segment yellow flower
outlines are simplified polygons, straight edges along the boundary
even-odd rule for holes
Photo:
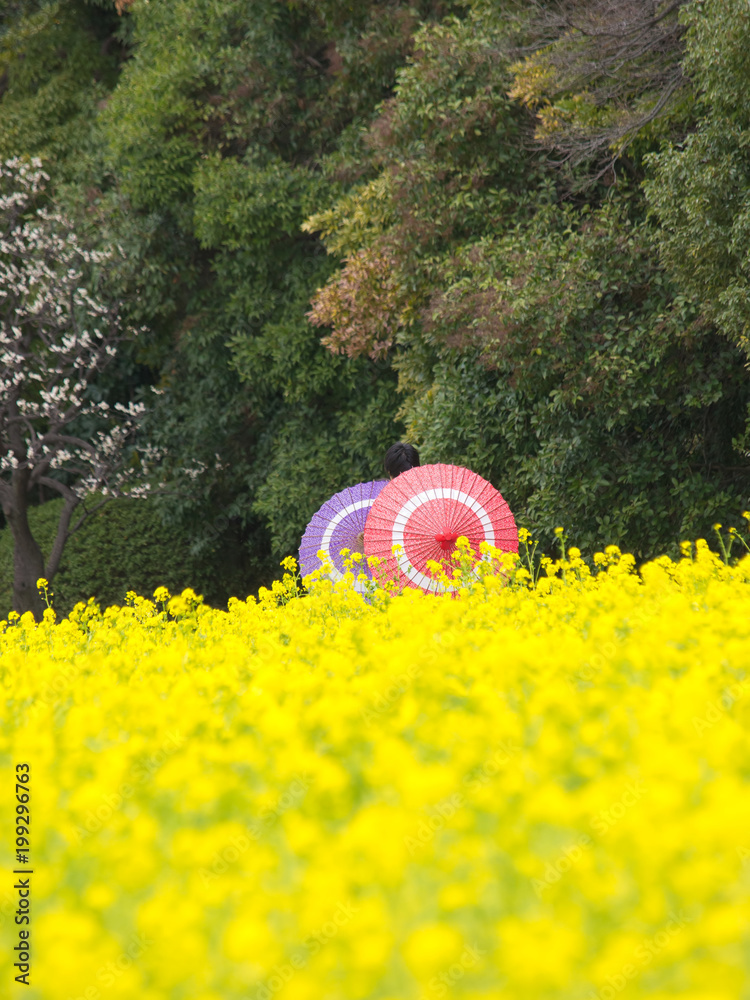
[[[515,555],[484,546],[479,563],[468,546],[449,577],[440,561],[428,567],[445,590],[428,594],[373,578],[360,593],[351,573],[336,582],[312,573],[308,592],[298,594],[292,567],[252,598],[232,597],[225,610],[210,607],[189,587],[176,597],[157,587],[153,602],[130,591],[123,607],[80,602],[66,619],[11,612],[0,628],[5,714],[0,730],[0,755],[23,798],[23,763],[29,765],[34,902],[42,943],[32,979],[45,1000],[68,1000],[90,981],[113,996],[181,1000],[188,978],[202,1000],[240,1000],[245,996],[342,997],[478,996],[562,1000],[629,984],[635,994],[653,992],[647,966],[664,987],[685,982],[716,1000],[734,1000],[750,968],[743,952],[750,845],[737,842],[750,820],[746,785],[750,642],[750,555],[728,565],[703,541],[681,543],[683,558],[660,557],[641,567],[614,545],[594,554],[591,574],[574,546],[567,561],[543,558],[538,582]]]
[[[457,960],[463,948],[463,940],[459,931],[446,923],[432,923],[420,927],[409,936],[404,947],[404,957],[408,966],[417,976],[424,977],[434,975],[441,969],[448,966]]]

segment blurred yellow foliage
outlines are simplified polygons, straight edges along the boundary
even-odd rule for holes
[[[0,625],[0,659],[4,697],[0,750],[9,810],[17,762],[29,763],[32,969],[30,999],[268,1000],[272,997],[341,1000],[427,1000],[443,996],[506,1000],[617,996],[735,999],[748,980],[747,928],[750,916],[750,798],[747,793],[750,710],[750,556],[729,567],[699,541],[677,563],[663,557],[635,572],[633,560],[611,545],[588,565],[575,547],[536,576],[512,557],[490,573],[492,551],[461,580],[459,591],[436,596],[374,588],[364,598],[345,580],[312,579],[304,593],[289,561],[277,586],[220,611],[206,607],[192,590],[173,598],[160,589],[157,603],[131,594],[125,607],[78,605],[67,620],[10,617]],[[6,937],[15,936],[12,842],[7,834],[0,845],[5,876],[0,909]],[[3,981],[13,982],[12,950],[0,950]]]

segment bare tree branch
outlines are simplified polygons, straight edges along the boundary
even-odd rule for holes
[[[69,527],[71,518],[76,506],[80,501],[74,494],[72,499],[67,499],[63,507],[59,520],[55,539],[45,566],[45,576],[46,580],[52,580],[58,569],[65,545],[69,536]]]
[[[79,499],[72,489],[68,486],[60,481],[49,477],[40,477],[38,483],[58,493],[67,500],[74,500],[78,501]]]
[[[596,163],[593,179],[598,179],[612,167],[625,149],[644,128],[668,112],[685,83],[681,62],[684,29],[677,15],[687,0],[560,0],[552,4],[532,0],[531,34],[536,43],[519,51],[513,94],[538,113],[537,142],[561,154],[556,163],[576,165],[588,160]],[[588,112],[582,115],[570,101],[574,98]]]

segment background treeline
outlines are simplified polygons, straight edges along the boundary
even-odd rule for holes
[[[563,523],[583,549],[617,542],[644,559],[738,517],[750,504],[750,299],[750,8],[745,0],[563,0],[559,2],[347,0],[6,0],[0,3],[0,157],[39,155],[51,177],[55,199],[90,246],[120,246],[125,255],[107,277],[108,293],[124,302],[128,321],[149,329],[107,373],[130,398],[150,400],[144,442],[163,452],[164,494],[149,501],[114,501],[70,541],[58,583],[68,602],[93,592],[103,600],[121,600],[125,589],[190,583],[215,602],[251,592],[297,544],[308,518],[333,491],[380,474],[384,448],[402,435],[419,446],[424,460],[467,464],[497,484],[518,516],[546,542]],[[40,495],[39,525],[53,505]]]

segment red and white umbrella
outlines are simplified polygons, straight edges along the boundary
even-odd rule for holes
[[[451,554],[459,537],[467,537],[477,559],[481,558],[479,546],[482,540],[503,551],[518,552],[518,533],[512,512],[500,493],[485,479],[465,468],[441,463],[413,468],[399,475],[383,488],[369,511],[364,534],[365,555],[380,557],[389,577],[394,578],[402,585],[435,592],[444,589],[427,571],[427,562],[433,560],[449,567]],[[398,555],[393,555],[393,546],[401,546]]]

